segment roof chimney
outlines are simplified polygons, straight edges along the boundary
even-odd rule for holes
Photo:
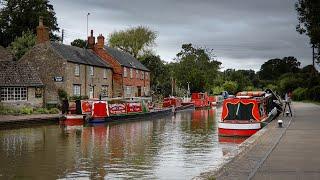
[[[41,15],[39,18],[39,24],[37,28],[36,27],[37,33],[37,43],[43,43],[47,41],[49,41],[49,28],[45,26],[44,26],[43,22],[43,18]]]
[[[96,47],[99,49],[103,49],[104,45],[104,41],[105,39],[103,35],[101,33],[97,38],[97,42]]]
[[[91,33],[89,37],[88,38],[88,47],[89,49],[93,49],[95,44],[95,37],[93,35],[93,30],[91,30]]]

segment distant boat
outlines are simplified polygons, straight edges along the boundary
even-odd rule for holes
[[[221,120],[218,124],[219,135],[224,136],[250,136],[254,134],[262,128],[265,124],[269,122],[277,116],[282,110],[282,106],[281,101],[278,96],[274,94],[270,89],[265,91],[252,91],[240,92],[234,97],[228,98],[224,100],[223,105]]]

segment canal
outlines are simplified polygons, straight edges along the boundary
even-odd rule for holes
[[[118,178],[151,179],[190,179],[211,167],[217,166],[222,160],[223,156],[235,148],[243,140],[219,138],[217,132],[217,122],[221,113],[220,109],[185,111],[178,113],[174,116],[168,116],[156,119],[147,119],[139,121],[109,123],[91,126],[77,122],[62,126],[57,124],[41,125],[0,130],[0,178],[11,179],[64,179],[68,178],[99,179],[103,178],[110,179]]]

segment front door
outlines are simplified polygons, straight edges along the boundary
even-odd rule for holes
[[[94,97],[94,88],[95,87],[91,86],[89,88],[89,99],[95,98]]]
[[[141,86],[136,87],[138,88],[138,97],[141,97]]]

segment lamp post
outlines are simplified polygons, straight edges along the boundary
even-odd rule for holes
[[[190,82],[187,82],[187,100],[188,98],[189,93],[190,95],[190,87],[189,86]]]
[[[87,38],[89,36],[88,33],[88,18],[90,14],[91,13],[87,13]]]

